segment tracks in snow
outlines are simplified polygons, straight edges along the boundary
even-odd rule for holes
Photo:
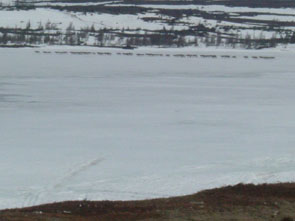
[[[90,168],[95,166],[102,162],[105,159],[101,158],[96,158],[82,163],[73,168],[66,172],[64,176],[63,176],[54,183],[51,185],[46,186],[43,188],[32,188],[28,190],[24,191],[23,196],[24,201],[23,202],[23,207],[35,205],[39,203],[40,203],[41,199],[51,194],[52,193],[56,192],[66,186],[68,183],[70,181],[75,177],[79,175]]]

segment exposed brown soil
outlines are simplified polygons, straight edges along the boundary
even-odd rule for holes
[[[266,184],[258,185],[246,184],[248,185],[241,184],[203,191],[196,194],[185,196],[160,199],[136,201],[70,201],[43,205],[19,209],[4,210],[0,211],[0,221],[75,221],[124,220],[170,220],[174,221],[179,220],[206,220],[211,221],[216,220],[221,221],[225,220],[238,221],[252,221],[257,220],[278,221],[291,221],[295,216],[295,183],[280,183],[278,184]]]

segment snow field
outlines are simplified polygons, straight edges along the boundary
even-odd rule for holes
[[[238,59],[198,59],[170,57],[141,57],[116,55],[121,50],[109,49],[113,56],[37,54],[34,49],[0,49],[1,66],[0,77],[0,172],[1,176],[0,191],[0,208],[27,206],[56,201],[78,199],[105,200],[121,200],[155,198],[193,193],[203,189],[242,182],[263,182],[294,181],[295,106],[293,97],[295,78],[294,71],[294,53],[290,51],[248,51],[216,50],[215,55],[231,54]],[[133,53],[180,53],[182,50],[138,49]],[[242,59],[246,56],[275,56],[273,60],[255,59]],[[183,53],[214,53],[209,50],[199,51],[187,48]],[[83,50],[66,48],[60,50]],[[53,51],[57,49],[45,48]]]

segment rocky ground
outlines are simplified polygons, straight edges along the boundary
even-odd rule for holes
[[[281,183],[277,184],[266,184],[258,185],[246,184],[241,184],[203,191],[192,195],[185,196],[150,200],[134,201],[70,201],[43,205],[19,209],[2,210],[0,213],[0,220],[5,221],[65,221],[69,220],[73,221],[100,220],[194,220],[202,221],[207,220],[216,220],[249,221],[258,220],[291,221],[295,216],[295,183]]]

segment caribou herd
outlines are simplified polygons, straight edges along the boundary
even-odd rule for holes
[[[215,58],[230,59],[235,59],[238,57],[234,55],[222,55],[202,54],[174,54],[153,53],[143,53],[123,52],[94,52],[74,51],[35,51],[35,53],[51,54],[53,53],[58,54],[62,54],[83,55],[94,55],[109,56],[113,55],[126,56],[136,56],[143,57],[141,56],[158,57],[171,57],[171,56],[179,58],[199,58],[197,57],[204,58],[210,58],[217,59]],[[244,55],[246,56],[242,56],[242,58],[249,59],[249,58],[256,59],[275,59],[275,57],[273,56],[250,56]]]

